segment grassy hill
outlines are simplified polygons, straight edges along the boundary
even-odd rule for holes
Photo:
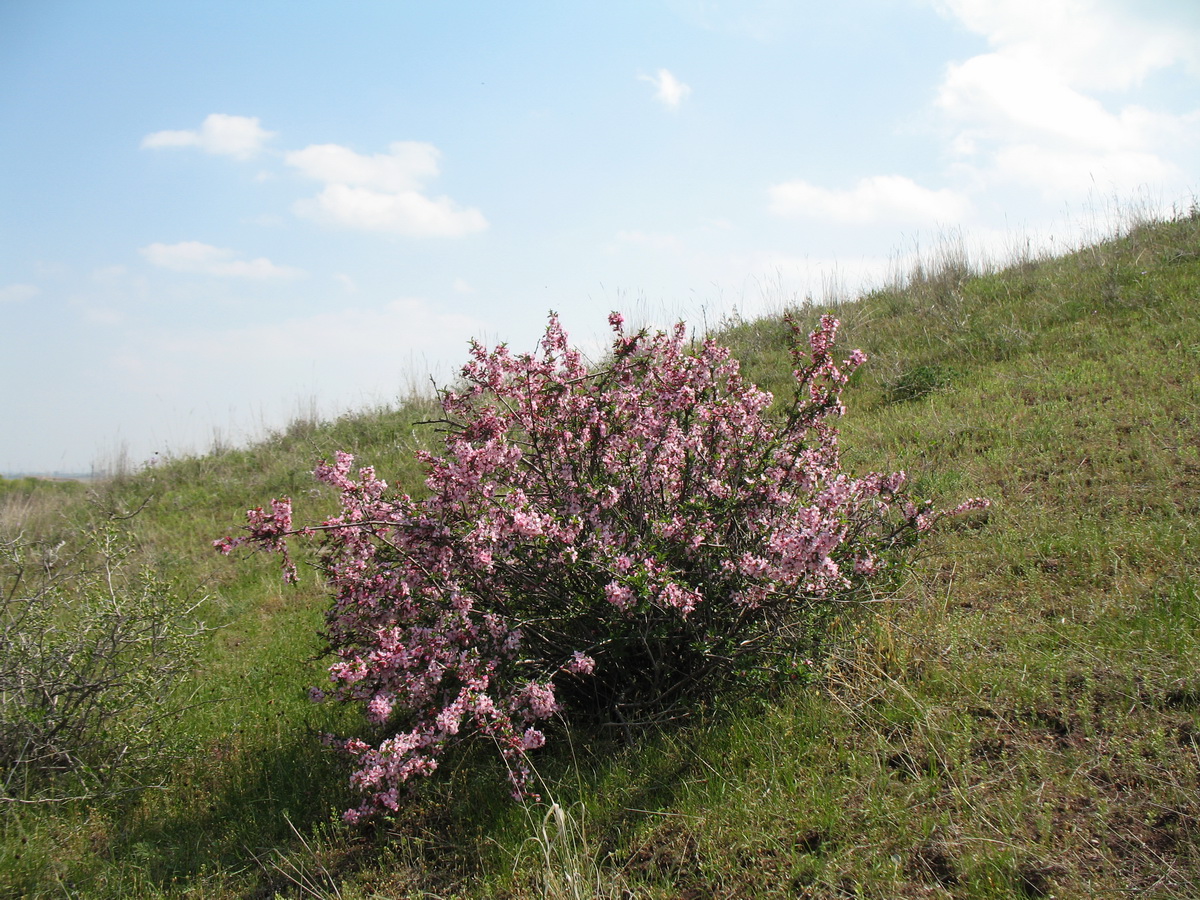
[[[344,764],[318,737],[356,728],[355,713],[307,703],[306,688],[321,683],[321,585],[310,570],[297,589],[282,585],[273,559],[230,561],[211,552],[210,541],[236,526],[244,509],[288,493],[308,520],[332,502],[308,475],[315,460],[344,448],[414,491],[422,478],[412,451],[427,439],[423,401],[331,423],[300,422],[254,447],[170,462],[91,490],[39,482],[0,484],[0,532],[63,541],[101,513],[128,516],[140,561],[207,599],[202,613],[213,630],[191,683],[174,750],[146,791],[55,803],[44,786],[8,784],[0,810],[0,897],[700,897],[941,898],[1200,896],[1200,338],[1200,214],[1131,226],[1118,237],[1067,256],[976,274],[952,257],[897,286],[840,306],[844,349],[860,345],[872,358],[848,390],[842,441],[854,470],[905,468],[935,502],[983,494],[995,503],[986,520],[947,529],[925,544],[899,592],[839,620],[817,685],[731,708],[713,708],[676,730],[643,735],[632,747],[578,734],[570,748],[538,759],[546,804],[518,806],[474,759],[460,759],[397,820],[364,831],[340,825],[336,814],[351,803]],[[722,336],[761,386],[778,390],[789,378],[785,326],[778,320],[727,323]]]

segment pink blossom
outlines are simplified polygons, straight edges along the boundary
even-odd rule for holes
[[[614,581],[605,585],[604,589],[605,599],[618,609],[623,611],[631,604],[633,597],[633,592],[626,586],[620,583]]]
[[[554,714],[559,709],[552,685],[530,682],[523,692],[521,698],[528,707],[535,718],[546,718]]]
[[[528,728],[522,736],[521,749],[526,750],[538,749],[545,744],[545,735],[540,731],[533,728]]]
[[[585,675],[592,674],[595,668],[595,660],[591,657],[584,654],[577,650],[573,652],[572,658],[567,664],[566,669],[573,674],[580,675]]]
[[[830,314],[808,335],[791,319],[791,397],[774,398],[742,377],[737,361],[711,338],[692,342],[682,322],[669,331],[625,334],[623,316],[612,313],[613,347],[602,363],[589,370],[553,314],[535,353],[473,343],[456,388],[441,393],[442,450],[418,452],[428,493],[414,501],[342,451],[315,466],[314,477],[338,491],[341,511],[318,525],[296,529],[288,497],[248,511],[246,535],[212,542],[219,553],[250,545],[281,554],[286,578],[295,577],[288,540],[324,537],[320,562],[330,593],[325,636],[333,652],[328,697],[360,706],[375,726],[403,723],[374,744],[355,737],[333,742],[353,759],[361,804],[344,814],[348,823],[400,809],[404,783],[433,774],[448,744],[479,738],[500,751],[515,797],[529,797],[530,755],[547,741],[537,723],[592,695],[617,705],[589,713],[619,716],[635,682],[639,715],[658,700],[643,687],[655,683],[673,703],[791,657],[793,637],[819,605],[852,598],[916,534],[932,528],[945,514],[907,496],[904,472],[852,475],[842,470],[837,427],[846,382],[867,357],[855,350],[838,367],[833,354],[840,323]],[[972,498],[951,511],[958,514],[986,507],[986,500]]]
[[[878,559],[868,552],[854,561],[853,569],[856,575],[870,575],[875,573],[879,567],[879,563]]]
[[[382,723],[390,716],[393,706],[392,698],[385,694],[380,693],[373,696],[367,705],[367,712],[370,719],[375,722]]]

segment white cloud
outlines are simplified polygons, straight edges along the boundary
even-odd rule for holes
[[[655,97],[668,109],[678,109],[682,102],[691,92],[691,87],[680,81],[668,70],[664,68],[659,70],[655,76],[639,75],[639,79],[653,84],[656,90]]]
[[[810,217],[844,223],[859,224],[882,221],[900,223],[928,223],[951,224],[962,220],[970,210],[969,201],[962,194],[946,189],[934,190],[922,187],[903,175],[863,177],[852,190],[830,190],[799,179],[770,187],[771,211],[780,215]]]
[[[1061,80],[1085,89],[1126,89],[1137,85],[1150,73],[1179,63],[1200,67],[1200,9],[1170,0],[1140,0],[1136,4],[1117,0],[935,0],[935,6],[970,30],[985,37],[992,46],[1022,61],[1052,66]]]
[[[475,293],[475,289],[471,284],[461,277],[456,277],[453,281],[452,288],[455,292],[463,294],[470,294]]]
[[[0,287],[0,303],[13,302],[21,302],[31,299],[39,294],[40,290],[36,286],[28,284],[12,284],[4,287]]]
[[[1015,133],[1096,148],[1132,147],[1140,143],[1139,135],[1117,116],[1107,111],[1099,101],[1078,92],[1057,78],[1052,68],[1040,62],[1024,60],[1006,54],[994,53],[974,57],[964,63],[950,66],[939,90],[938,106],[954,119],[978,128],[988,136],[1005,137]]]
[[[247,159],[257,154],[273,133],[262,129],[258,118],[237,116],[215,113],[207,116],[198,130],[159,131],[148,135],[142,140],[141,147],[150,149],[196,147],[207,153],[230,156],[240,159]]]
[[[391,193],[339,184],[328,185],[316,198],[299,201],[292,207],[299,216],[355,229],[392,232],[411,237],[456,237],[484,230],[489,226],[480,210],[460,207],[447,197],[428,198],[415,190]]]
[[[287,266],[278,265],[263,257],[250,260],[238,259],[235,251],[218,247],[195,241],[186,241],[173,244],[154,243],[139,250],[147,261],[156,266],[181,273],[266,280],[293,278],[305,274],[302,270]]]
[[[936,0],[940,10],[986,38],[994,51],[948,66],[935,103],[950,129],[949,148],[960,170],[982,185],[1000,184],[1032,187],[1057,200],[1098,189],[1124,194],[1146,187],[1181,186],[1181,168],[1172,160],[1200,141],[1200,113],[1175,114],[1147,109],[1132,103],[1113,109],[1093,91],[1133,91],[1150,73],[1180,64],[1200,68],[1200,16],[1160,15],[1168,9],[1156,0],[1136,5],[1096,0]]]
[[[332,184],[340,184],[394,192],[419,190],[423,183],[439,174],[438,161],[440,154],[435,146],[423,142],[392,142],[388,154],[361,155],[346,147],[334,144],[312,145],[301,150],[287,153],[284,160],[310,178]]]
[[[1126,197],[1151,186],[1174,180],[1179,173],[1176,167],[1152,153],[1133,151],[1118,151],[1099,153],[1049,147],[1033,144],[1007,144],[994,153],[995,179],[1039,188],[1049,200],[1058,200],[1065,194],[1082,196],[1092,191]]]
[[[315,197],[299,201],[292,207],[296,215],[340,226],[369,231],[385,231],[415,237],[429,236],[455,237],[485,230],[489,223],[478,209],[461,207],[448,197],[430,197],[423,193],[423,184],[439,174],[439,152],[433,145],[419,142],[395,142],[390,145],[388,154],[361,155],[348,148],[333,144],[315,145],[286,154],[285,161],[308,177],[325,183],[326,187]]]

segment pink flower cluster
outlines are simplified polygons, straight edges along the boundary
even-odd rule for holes
[[[792,322],[794,379],[792,398],[779,415],[768,414],[773,398],[744,379],[729,351],[711,339],[691,343],[682,324],[670,332],[626,334],[621,315],[611,315],[612,349],[602,364],[588,368],[553,314],[537,353],[519,354],[474,344],[456,389],[442,393],[444,452],[425,455],[428,495],[419,501],[393,491],[344,452],[316,468],[316,477],[341,493],[341,514],[313,528],[292,532],[290,503],[276,500],[271,513],[251,510],[249,537],[215,542],[224,552],[247,540],[284,553],[288,533],[325,534],[322,564],[333,595],[326,631],[335,655],[328,689],[314,694],[363,704],[368,719],[392,735],[374,745],[353,738],[339,743],[358,763],[353,782],[365,796],[348,820],[398,808],[401,787],[415,776],[431,774],[452,742],[475,736],[497,745],[516,796],[528,794],[528,752],[546,743],[545,723],[563,713],[626,723],[649,720],[773,667],[783,670],[812,651],[804,635],[832,600],[851,599],[940,514],[905,497],[905,473],[851,476],[841,471],[836,427],[843,386],[866,356],[857,350],[840,363],[832,356],[839,322],[829,315],[807,336]],[[971,500],[959,512],[987,503]]]
[[[272,500],[270,513],[265,512],[261,506],[247,511],[247,517],[250,534],[239,538],[222,537],[213,541],[213,547],[224,555],[228,555],[237,547],[247,543],[253,542],[263,549],[281,553],[284,580],[291,583],[296,581],[296,570],[288,552],[286,537],[292,534],[292,510],[290,498]]]

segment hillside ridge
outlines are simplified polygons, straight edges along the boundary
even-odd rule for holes
[[[209,594],[205,617],[217,629],[192,686],[194,704],[181,723],[190,749],[153,790],[102,803],[2,804],[0,896],[179,897],[796,897],[965,898],[1200,895],[1200,564],[1195,526],[1200,511],[1200,213],[1132,225],[1112,239],[1066,255],[979,273],[955,258],[850,302],[795,311],[803,319],[831,311],[843,321],[840,348],[863,347],[870,359],[847,390],[841,443],[854,471],[906,469],[921,494],[937,502],[982,494],[994,501],[990,514],[933,536],[897,590],[866,609],[848,610],[830,637],[817,684],[734,708],[715,708],[680,728],[645,734],[631,747],[597,738],[538,760],[544,805],[515,805],[463,758],[390,825],[355,831],[334,821],[351,800],[344,764],[316,735],[362,728],[356,712],[309,704],[306,688],[324,681],[319,632],[325,602],[316,570],[303,570],[299,589],[282,586],[275,562],[255,555],[233,563],[211,552],[211,541],[237,526],[245,509],[290,494],[310,520],[331,507],[310,476],[315,461],[346,449],[393,484],[421,489],[415,449],[434,443],[429,399],[327,422],[299,421],[252,446],[173,460],[92,489],[93,503],[131,518],[144,560],[177,583]],[[0,530],[57,538],[90,513],[76,492],[36,485],[0,493]],[[724,322],[719,332],[753,380],[778,395],[790,379],[786,325],[774,318]]]

